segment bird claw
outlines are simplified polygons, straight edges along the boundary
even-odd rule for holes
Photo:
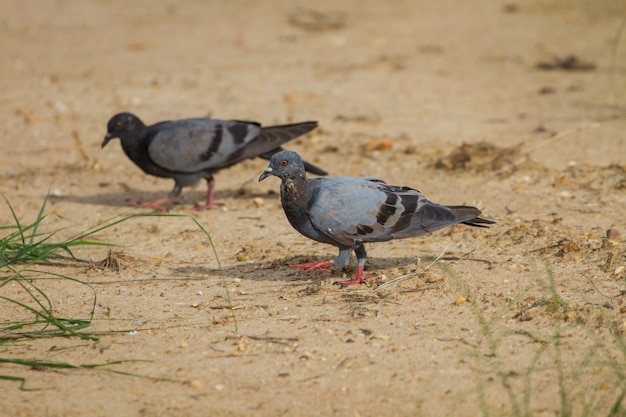
[[[330,267],[334,265],[331,261],[323,261],[319,262],[314,262],[299,264],[293,264],[289,266],[292,268],[298,268],[303,269],[299,272],[302,274],[318,269],[324,272],[328,273],[332,272],[326,267]]]
[[[345,288],[351,285],[359,284],[363,284],[367,278],[372,277],[370,276],[372,275],[368,274],[359,278],[355,277],[355,278],[351,280],[339,281],[333,283],[333,285],[339,285],[341,289],[342,288]]]
[[[164,204],[171,201],[170,199],[163,199],[155,201],[143,203],[135,201],[131,201],[130,204],[131,206],[143,208],[149,208],[154,209],[161,212],[167,212],[168,210],[167,208],[163,207],[163,203]]]
[[[358,266],[356,276],[351,280],[349,280],[334,282],[334,285],[338,285],[342,288],[346,288],[348,286],[358,284],[363,284],[367,278],[369,278],[373,275],[369,274],[363,274],[363,266]]]
[[[198,211],[202,211],[215,208],[217,207],[224,206],[224,203],[212,201],[212,202],[202,205],[195,205],[192,210]]]

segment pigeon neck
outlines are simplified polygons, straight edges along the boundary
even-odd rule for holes
[[[149,135],[144,134],[144,126],[141,124],[137,125],[129,126],[126,131],[122,132],[119,136],[123,150],[130,159],[141,166],[141,161],[149,159],[148,153],[148,149],[151,139]]]
[[[281,186],[281,202],[288,219],[291,224],[298,229],[297,225],[306,215],[310,191],[307,185],[306,175],[300,174],[298,176],[291,178],[285,178]]]
[[[304,184],[307,182],[307,178],[305,173],[303,172],[299,172],[292,176],[286,177],[285,178],[283,182],[285,183],[289,182],[297,185]]]

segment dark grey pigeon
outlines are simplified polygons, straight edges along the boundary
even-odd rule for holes
[[[495,222],[478,217],[481,212],[477,208],[468,206],[446,206],[432,203],[418,191],[408,187],[387,185],[384,181],[374,178],[343,177],[307,179],[303,162],[296,152],[282,151],[273,155],[267,168],[259,178],[259,182],[272,174],[281,179],[281,201],[288,220],[295,229],[305,236],[317,241],[337,246],[340,254],[332,260],[291,265],[295,268],[302,268],[303,273],[319,268],[327,272],[329,267],[343,267],[348,265],[352,250],[356,254],[358,265],[355,279],[339,282],[342,287],[363,282],[367,276],[363,274],[366,257],[365,242],[378,242],[401,238],[408,238],[431,233],[448,226],[460,223],[472,226],[481,227]]]
[[[133,204],[165,211],[163,205],[176,199],[180,194],[183,187],[197,184],[199,180],[204,178],[208,185],[206,204],[195,209],[208,209],[220,203],[213,202],[214,186],[214,173],[246,159],[261,157],[269,160],[274,153],[282,150],[281,145],[316,128],[318,122],[312,121],[292,124],[263,127],[258,123],[232,120],[223,120],[204,118],[193,118],[171,121],[163,121],[147,127],[136,115],[129,113],[120,113],[110,119],[107,126],[107,133],[102,143],[102,149],[112,138],[120,138],[122,147],[126,155],[140,168],[146,173],[154,176],[175,179],[175,186],[166,197],[149,203]],[[325,171],[305,161],[305,170],[318,175],[327,175]]]

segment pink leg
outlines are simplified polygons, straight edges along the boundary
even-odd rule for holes
[[[300,268],[303,270],[299,273],[307,273],[315,269],[319,269],[327,273],[330,273],[329,267],[331,267],[334,265],[332,261],[328,260],[329,261],[314,262],[299,264],[293,264],[289,266],[292,268]]]
[[[163,198],[152,202],[140,203],[142,202],[131,201],[130,205],[143,208],[151,208],[163,212],[169,211],[162,205],[173,201],[178,197],[176,196],[174,197],[169,197]]]
[[[206,204],[204,205],[195,206],[194,209],[200,211],[213,208],[216,206],[220,206],[224,204],[213,201],[215,181],[213,177],[208,179],[206,179],[208,188]]]
[[[364,266],[362,265],[358,265],[356,275],[354,279],[345,281],[340,281],[335,283],[336,285],[340,285],[341,289],[351,285],[364,283],[365,279],[366,279],[372,276],[369,274],[363,274]]]

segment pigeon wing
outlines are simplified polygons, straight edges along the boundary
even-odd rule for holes
[[[356,242],[366,242],[385,241],[397,238],[406,238],[429,234],[451,225],[464,222],[468,224],[481,223],[491,224],[492,222],[478,218],[480,211],[473,207],[460,206],[450,207],[430,202],[426,197],[417,190],[408,187],[392,186],[374,178],[341,178],[317,179],[318,185],[310,200],[309,215],[314,226],[322,233],[345,245],[352,245]]]
[[[245,147],[258,136],[261,129],[259,124],[251,122],[228,121],[215,119],[195,118],[170,122],[166,125],[160,124],[159,128],[155,133],[148,149],[149,156],[157,164],[173,172],[184,173],[194,173],[228,166],[245,158],[239,158],[245,151]]]
[[[419,191],[406,187],[397,187],[385,185],[383,181],[373,178],[355,178],[339,177],[330,179],[316,179],[318,185],[310,200],[310,217],[312,222],[321,232],[345,245],[352,245],[358,241],[364,242],[385,241],[395,238],[395,234],[410,227],[412,218],[415,212],[420,210],[429,202]]]

